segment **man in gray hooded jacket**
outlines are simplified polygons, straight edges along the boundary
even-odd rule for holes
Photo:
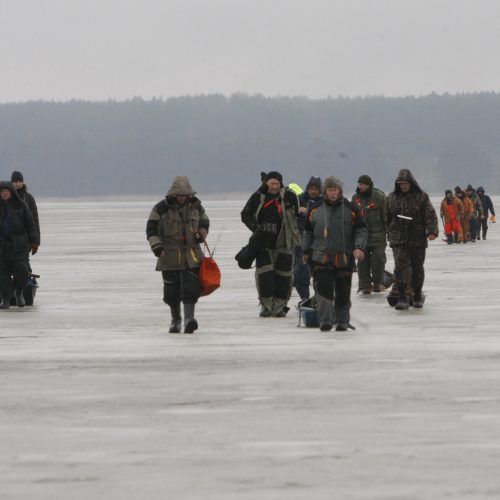
[[[312,207],[308,214],[303,235],[302,244],[304,259],[311,265],[315,282],[316,298],[318,306],[319,326],[322,331],[329,331],[335,322],[337,331],[346,331],[350,326],[350,311],[351,303],[350,299],[352,275],[356,260],[363,260],[368,234],[365,220],[358,214],[358,208],[343,197],[343,183],[337,178],[332,176],[326,178],[323,185],[323,198]]]
[[[157,258],[156,270],[161,271],[164,283],[164,302],[170,306],[172,319],[169,333],[180,333],[182,323],[180,303],[184,303],[184,333],[192,333],[198,328],[198,324],[194,316],[195,306],[200,294],[200,286],[198,275],[201,262],[203,258],[203,251],[200,245],[205,239],[209,230],[209,218],[192,188],[187,177],[178,175],[174,180],[164,200],[157,203],[151,212],[147,222],[146,235],[152,250]]]

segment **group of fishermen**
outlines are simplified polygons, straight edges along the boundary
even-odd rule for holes
[[[0,181],[0,309],[9,309],[13,296],[18,307],[25,307],[24,291],[28,285],[31,269],[29,259],[29,254],[36,254],[40,244],[40,229],[37,206],[34,197],[28,192],[22,173],[18,171],[14,171],[11,176],[11,181]]]
[[[302,300],[308,298],[312,276],[320,329],[344,331],[352,327],[350,319],[352,276],[357,267],[360,290],[363,294],[384,291],[385,249],[388,241],[394,256],[394,287],[398,294],[396,310],[409,309],[411,295],[414,308],[423,308],[424,263],[428,241],[436,238],[439,233],[437,216],[428,195],[421,189],[410,170],[402,169],[394,181],[394,190],[387,196],[375,186],[369,175],[359,176],[356,192],[349,201],[344,195],[342,180],[332,175],[323,180],[312,176],[301,196],[284,184],[282,175],[276,171],[261,174],[261,186],[249,198],[241,213],[241,220],[252,233],[247,246],[253,252],[240,251],[236,257],[241,268],[248,268],[248,254],[255,263],[255,274],[261,317],[285,317],[289,309],[288,304],[294,284]],[[157,259],[156,269],[162,272],[164,286],[163,299],[171,308],[170,333],[182,331],[181,303],[184,309],[184,333],[192,333],[198,326],[194,313],[200,290],[198,275],[203,253],[201,246],[209,232],[209,219],[200,201],[195,195],[187,177],[180,176],[175,178],[165,198],[154,206],[147,222],[146,234],[151,248]]]
[[[480,185],[476,190],[469,184],[464,191],[459,185],[455,187],[454,193],[449,189],[445,191],[445,196],[441,203],[440,209],[440,213],[444,228],[446,238],[448,244],[474,242],[481,239],[485,240],[488,232],[488,224],[497,222],[494,207],[491,199],[485,192],[484,188]]]

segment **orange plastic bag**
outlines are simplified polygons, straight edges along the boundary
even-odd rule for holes
[[[208,256],[204,256],[200,266],[199,277],[201,288],[200,296],[205,296],[210,294],[220,287],[221,281],[221,272],[210,251],[207,244],[205,242],[205,247],[208,253]]]

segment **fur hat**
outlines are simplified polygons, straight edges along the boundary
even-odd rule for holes
[[[343,182],[335,176],[330,176],[325,179],[323,186],[323,189],[326,193],[326,189],[331,188],[339,187],[342,191],[343,189]]]

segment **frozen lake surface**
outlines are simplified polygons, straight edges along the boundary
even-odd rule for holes
[[[169,313],[162,301],[162,281],[145,238],[145,221],[156,200],[136,202],[45,201],[39,207],[42,224],[42,247],[32,261],[34,271],[42,275],[35,306],[0,312],[1,448],[0,498],[10,499],[289,499],[500,499],[500,225],[490,227],[487,241],[449,246],[439,240],[431,243],[427,253],[425,290],[427,299],[424,310],[394,311],[380,293],[365,297],[353,294],[352,322],[358,329],[354,332],[324,332],[298,326],[294,307],[286,319],[259,319],[253,271],[239,270],[233,257],[250,235],[238,218],[244,201],[210,201],[204,204],[212,223],[209,243],[217,245],[215,256],[223,272],[223,288],[198,303],[197,316],[201,327],[195,335],[168,335]],[[391,251],[387,269],[392,270]]]

